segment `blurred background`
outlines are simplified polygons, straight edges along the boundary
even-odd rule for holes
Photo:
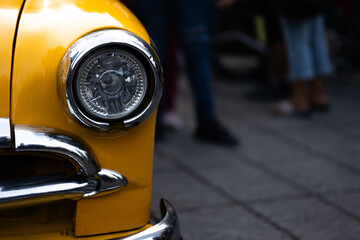
[[[165,73],[165,91],[159,111],[157,125],[152,198],[152,221],[160,220],[160,214],[157,210],[160,196],[173,203],[179,215],[182,233],[185,239],[267,240],[271,239],[358,240],[360,235],[360,31],[360,2],[355,0],[332,1],[328,0],[236,0],[157,0],[145,1],[129,0],[125,2],[144,24],[159,50]]]

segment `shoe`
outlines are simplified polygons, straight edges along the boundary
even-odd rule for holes
[[[311,114],[311,113],[310,109],[301,109],[303,110],[295,109],[294,107],[291,103],[291,102],[287,100],[282,100],[284,101],[281,101],[272,107],[271,111],[273,115],[282,116],[293,116],[303,118],[308,118]]]
[[[312,103],[311,106],[311,111],[322,112],[320,113],[325,113],[329,112],[330,108],[330,107],[329,103]]]
[[[239,143],[237,139],[226,130],[224,126],[222,126],[219,122],[215,120],[211,120],[204,123],[198,124],[200,125],[195,132],[194,136],[197,140],[209,143],[225,146],[230,147],[234,147],[238,145]]]

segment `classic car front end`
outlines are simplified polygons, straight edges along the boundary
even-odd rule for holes
[[[170,203],[163,199],[162,204],[163,220],[154,226],[149,225],[152,169],[156,108],[162,92],[162,71],[155,48],[145,30],[129,10],[116,0],[12,0],[0,5],[1,42],[0,53],[0,160],[2,165],[0,177],[0,239],[98,239],[181,239],[176,214]]]

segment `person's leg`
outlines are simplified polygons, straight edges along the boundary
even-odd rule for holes
[[[308,110],[309,109],[308,92],[308,82],[306,81],[294,81],[291,86],[292,86],[292,95],[290,99],[289,100],[291,104],[297,111],[301,111],[303,112]]]
[[[326,93],[326,85],[325,83],[326,81],[324,76],[318,76],[311,82],[310,89],[310,94],[311,108],[314,110],[324,111],[324,112],[329,110],[329,102],[328,97]]]
[[[176,3],[178,19],[179,35],[182,45],[182,49],[184,54],[187,71],[195,103],[196,114],[198,125],[203,122],[209,119],[215,118],[215,114],[213,98],[212,85],[211,54],[211,37],[207,17],[207,10],[212,1],[200,0],[177,0]]]
[[[281,26],[279,17],[275,8],[272,3],[268,2],[265,9],[266,11],[264,15],[266,23],[266,30],[268,50],[267,69],[267,75],[268,81],[270,86],[280,85],[280,82],[287,72],[287,65],[283,34],[281,30]]]
[[[165,111],[171,111],[171,112],[175,111],[176,103],[176,98],[178,90],[178,80],[180,72],[180,66],[178,54],[178,46],[176,36],[174,32],[170,31],[168,37],[168,42],[166,58],[164,63],[163,63],[165,71],[165,78],[167,82],[164,96],[165,104]]]
[[[294,112],[307,112],[310,106],[309,105],[307,83],[313,79],[314,75],[313,62],[310,44],[310,25],[308,20],[289,20],[284,18],[282,21],[283,30],[286,43],[289,66],[290,76],[292,80],[292,96],[287,100],[289,107]],[[273,112],[277,114],[288,113],[285,112],[284,103],[273,107]]]
[[[177,113],[176,106],[176,101],[178,90],[178,82],[180,71],[180,64],[178,50],[179,50],[178,45],[177,36],[173,28],[173,23],[168,32],[168,41],[167,52],[164,64],[164,75],[166,83],[163,97],[164,105],[164,110],[163,123],[166,129],[179,131],[183,129],[183,125],[182,121],[180,117]]]
[[[328,99],[325,88],[325,76],[331,75],[331,65],[328,50],[327,43],[326,45],[324,18],[320,15],[312,18],[312,27],[311,32],[312,30],[311,46],[313,54],[315,73],[318,76],[311,82],[310,89],[311,93],[310,100],[313,105],[328,105]]]
[[[200,140],[228,146],[235,146],[239,142],[217,121],[216,116],[213,98],[211,58],[212,42],[212,37],[214,20],[215,0],[176,0],[177,16],[179,32],[179,36],[182,44],[182,48],[188,73],[188,77],[195,102],[197,128],[195,132],[195,137]]]

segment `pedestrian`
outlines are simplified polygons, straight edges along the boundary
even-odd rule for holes
[[[212,41],[215,28],[217,11],[215,7],[226,7],[231,5],[236,0],[174,0],[169,2],[165,0],[153,0],[145,2],[140,0],[128,0],[130,8],[136,14],[143,23],[157,46],[159,53],[160,59],[165,62],[166,51],[168,22],[169,13],[174,13],[176,23],[172,26],[176,31],[184,57],[191,89],[193,94],[196,116],[196,128],[194,137],[199,140],[227,146],[236,146],[238,141],[219,121],[215,109],[213,95],[212,82],[213,78],[212,73],[211,59],[212,49]],[[161,102],[158,113],[156,135],[159,139],[163,138],[163,124],[164,102]],[[168,71],[165,67],[164,72]]]
[[[196,119],[196,129],[193,137],[199,140],[227,146],[237,146],[238,140],[219,122],[218,117],[215,111],[212,82],[213,80],[211,58],[213,46],[212,42],[216,24],[217,7],[227,7],[234,3],[234,0],[174,0],[175,2],[178,30],[178,34],[184,56],[185,63],[195,105]]]
[[[322,14],[331,3],[331,0],[274,0],[276,7],[279,12],[285,40],[288,59],[291,82],[292,93],[289,99],[281,101],[272,108],[273,113],[279,115],[294,115],[304,117],[309,116],[311,110],[327,111],[329,108],[329,100],[325,90],[325,77],[331,74],[331,66],[325,36],[325,31],[324,18]]]

